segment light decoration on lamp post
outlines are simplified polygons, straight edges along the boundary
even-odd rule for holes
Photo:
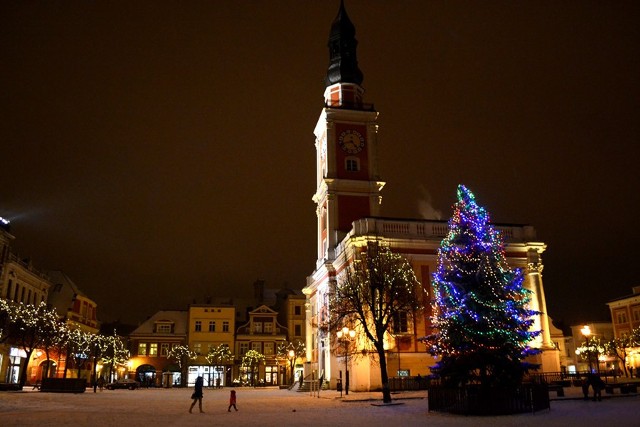
[[[585,325],[582,329],[581,327],[581,332],[585,338],[586,340],[587,354],[589,370],[589,373],[592,373],[591,351],[590,338],[592,332],[589,326]]]
[[[338,340],[343,342],[344,347],[345,351],[345,385],[344,389],[345,391],[345,395],[348,395],[349,389],[349,376],[348,363],[349,345],[350,341],[355,338],[356,332],[352,330],[347,327],[344,327],[336,333]]]
[[[290,384],[293,384],[294,378],[294,372],[293,368],[294,368],[295,355],[295,351],[292,349],[290,349],[288,353],[288,355],[290,363]]]

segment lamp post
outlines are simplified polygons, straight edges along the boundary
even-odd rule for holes
[[[345,352],[345,395],[348,395],[349,387],[349,380],[348,361],[349,341],[355,337],[356,332],[353,330],[351,330],[347,327],[343,327],[342,330],[337,331],[337,339],[343,341]]]
[[[590,342],[590,337],[592,333],[590,327],[586,325],[582,328],[581,329],[581,333],[585,336],[587,349],[587,353],[589,369],[589,373],[592,373],[591,351]]]
[[[290,349],[288,353],[288,355],[290,363],[290,384],[293,384],[294,380],[294,372],[293,370],[295,357],[295,353],[293,349]]]

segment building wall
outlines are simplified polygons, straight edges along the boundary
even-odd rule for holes
[[[328,294],[331,282],[340,282],[341,275],[357,250],[367,244],[367,240],[382,240],[390,246],[393,251],[404,255],[410,262],[419,281],[421,281],[429,296],[425,303],[427,310],[411,324],[410,330],[396,338],[391,338],[387,344],[390,358],[387,369],[390,376],[408,373],[412,375],[428,375],[435,362],[426,352],[426,348],[418,339],[430,334],[431,281],[431,273],[437,269],[437,249],[447,229],[446,223],[439,221],[393,220],[368,218],[354,222],[352,230],[335,250],[336,258],[323,264],[308,279],[307,286],[303,291],[307,296],[310,305],[307,356],[309,363],[307,375],[315,372],[316,378],[323,373],[334,388],[344,365],[344,357],[339,348],[332,347],[331,339],[319,328],[328,318]],[[541,288],[541,261],[538,253],[535,268],[531,269],[531,250],[538,251],[545,247],[539,243],[523,243],[521,236],[531,236],[532,231],[520,226],[499,226],[508,237],[506,248],[507,261],[512,268],[523,268],[527,272],[525,286],[535,292]],[[364,391],[381,387],[379,371],[368,366],[370,362],[351,360],[351,390]],[[560,372],[559,352],[551,340],[549,330],[544,330],[543,336],[532,345],[544,350],[541,356],[531,361],[542,364],[545,372]],[[551,323],[543,313],[535,322],[538,328]],[[532,298],[535,305],[531,308],[536,310],[545,305],[543,294],[541,298]]]

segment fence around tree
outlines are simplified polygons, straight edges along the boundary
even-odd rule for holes
[[[549,392],[546,384],[524,384],[512,389],[490,388],[483,388],[479,386],[471,385],[459,388],[449,388],[433,384],[429,387],[428,398],[429,411],[442,412],[469,415],[501,415],[534,412],[549,408]]]

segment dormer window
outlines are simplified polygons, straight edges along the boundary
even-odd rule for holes
[[[155,332],[158,333],[164,333],[169,334],[167,333],[172,333],[173,325],[171,322],[157,322],[155,326]]]

